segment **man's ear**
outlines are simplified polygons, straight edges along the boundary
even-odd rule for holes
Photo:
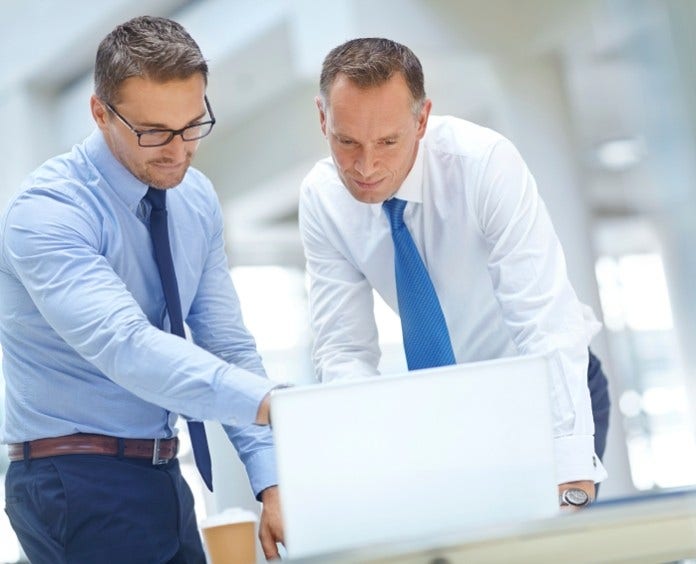
[[[420,141],[424,135],[426,131],[429,115],[432,107],[432,103],[430,99],[426,99],[418,117],[417,137]]]
[[[326,113],[323,100],[321,96],[315,96],[315,103],[319,112],[320,127],[324,136],[326,137]]]
[[[93,94],[90,99],[90,107],[93,118],[100,129],[105,129],[107,122],[107,117],[106,115],[108,111],[105,104],[95,95]]]

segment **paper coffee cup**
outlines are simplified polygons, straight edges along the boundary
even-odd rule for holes
[[[256,564],[256,527],[257,517],[255,513],[241,508],[229,508],[221,513],[211,516],[201,522],[200,526],[210,564]]]

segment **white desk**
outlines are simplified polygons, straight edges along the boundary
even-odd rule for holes
[[[328,554],[306,559],[289,561],[306,564],[330,563],[341,564],[369,563],[374,564],[434,564],[524,562],[545,563],[581,563],[602,562],[658,563],[696,557],[696,490],[640,497],[599,503],[584,511],[520,525],[475,532],[455,533],[427,539],[417,539],[396,544],[374,546],[363,549]]]

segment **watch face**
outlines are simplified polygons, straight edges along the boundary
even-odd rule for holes
[[[588,494],[582,490],[573,488],[565,491],[563,495],[563,499],[568,503],[572,505],[581,506],[587,504],[589,500]]]

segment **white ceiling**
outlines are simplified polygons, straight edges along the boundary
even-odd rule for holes
[[[84,0],[4,0],[0,6],[0,118],[3,103],[19,93],[32,99],[31,112],[47,119],[26,136],[26,157],[16,162],[38,162],[80,138],[93,127],[87,109],[93,57],[99,40],[119,21],[143,13],[171,16],[182,22],[199,42],[211,65],[209,95],[219,123],[213,134],[201,147],[196,164],[213,179],[231,219],[230,228],[240,262],[301,261],[295,221],[298,182],[313,161],[327,154],[312,105],[322,58],[330,48],[353,36],[384,35],[409,44],[423,61],[427,87],[437,113],[453,113],[496,128],[518,142],[523,156],[534,154],[534,143],[521,140],[549,131],[544,119],[559,121],[574,181],[586,205],[598,215],[634,214],[661,207],[665,195],[655,189],[655,175],[666,163],[647,158],[655,153],[655,143],[684,122],[692,96],[680,71],[693,57],[679,57],[679,40],[689,35],[683,20],[696,18],[688,3],[629,0],[468,0],[337,0],[329,4],[312,0],[197,0],[115,0],[99,3]],[[558,91],[547,116],[531,85],[537,75]],[[684,190],[690,178],[674,175],[675,191]],[[684,140],[692,136],[692,126],[678,133]],[[544,178],[544,159],[538,159],[539,177]],[[605,157],[624,158],[619,165]]]

